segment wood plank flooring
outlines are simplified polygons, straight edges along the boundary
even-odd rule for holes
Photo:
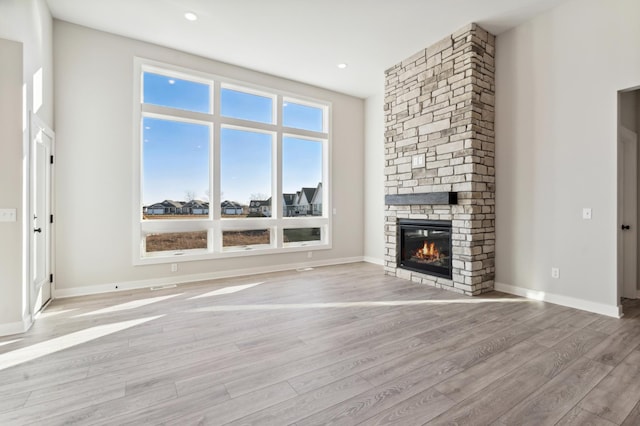
[[[385,276],[381,267],[363,263],[211,281],[155,291],[141,290],[53,301],[28,333],[0,338],[0,425],[116,424],[221,425],[527,425],[640,425],[640,301],[625,301],[623,320],[497,293],[471,298]]]

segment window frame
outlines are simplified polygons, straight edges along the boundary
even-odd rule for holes
[[[132,204],[133,230],[132,245],[134,265],[170,263],[327,249],[332,249],[331,160],[331,102],[258,85],[143,58],[135,57],[134,61],[133,102],[133,197]],[[209,213],[198,219],[143,219],[143,121],[145,117],[175,120],[210,125],[209,170]],[[221,165],[220,161],[221,131],[223,127],[273,134],[272,149],[271,217],[259,218],[221,218],[221,212],[221,191]],[[283,213],[282,172],[282,137],[292,137],[317,141],[322,144],[322,216],[285,217]],[[148,72],[210,85],[211,101],[209,114],[143,103],[143,72]],[[222,88],[273,98],[273,124],[221,116],[220,101]],[[189,232],[207,231],[208,241],[207,248],[182,251],[145,252],[145,236],[150,233]],[[323,110],[323,132],[317,132],[283,126],[283,102],[292,102],[319,108]],[[271,237],[270,245],[243,247],[237,250],[229,250],[222,246],[222,232],[227,231],[245,231],[255,229],[269,229]],[[311,242],[283,243],[283,232],[284,228],[320,228],[321,240]]]

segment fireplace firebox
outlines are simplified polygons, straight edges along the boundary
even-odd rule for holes
[[[429,220],[419,220],[399,219],[398,224],[398,243],[399,247],[397,263],[398,267],[422,273],[452,279],[452,267],[451,256],[452,250],[451,221]]]

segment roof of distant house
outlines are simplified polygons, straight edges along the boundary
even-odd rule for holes
[[[226,200],[221,203],[221,207],[226,208],[241,208],[244,206],[240,203],[235,201]]]
[[[306,197],[308,202],[312,202],[310,201],[312,200],[316,190],[316,188],[304,188],[303,186],[302,190],[304,193]]]
[[[164,201],[152,204],[148,207],[155,207],[160,206],[167,207],[182,208],[184,203],[184,202],[175,201],[171,200],[164,200]]]
[[[208,206],[208,202],[207,202],[200,200],[190,200],[183,205],[183,207],[194,207],[198,208],[199,207],[203,207]]]

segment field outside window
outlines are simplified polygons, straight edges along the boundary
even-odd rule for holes
[[[207,231],[200,231],[196,232],[181,232],[165,233],[151,234],[147,235],[145,240],[146,252],[150,253],[155,252],[169,252],[207,249]]]

